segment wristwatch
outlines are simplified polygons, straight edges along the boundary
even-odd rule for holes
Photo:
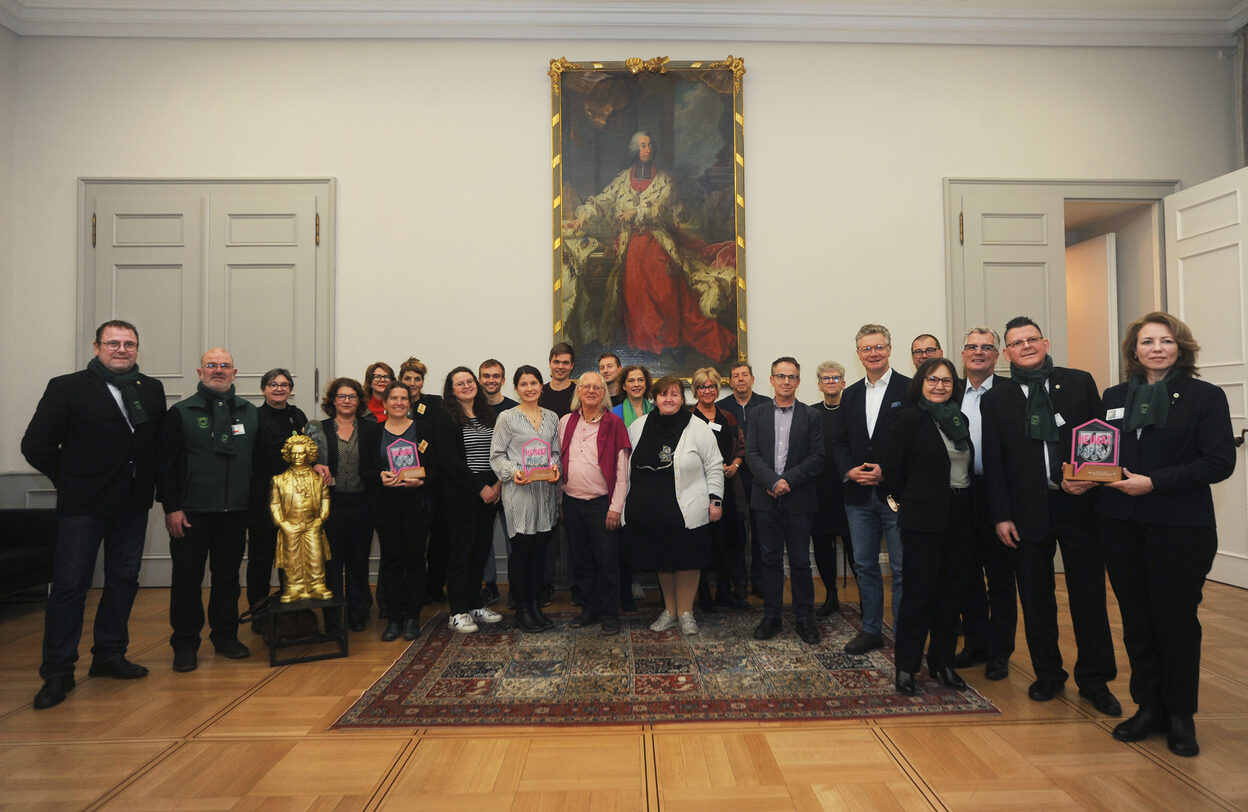
[[[713,497],[710,501],[710,507],[722,507],[722,499]]]

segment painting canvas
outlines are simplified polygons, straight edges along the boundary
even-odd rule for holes
[[[730,56],[722,61],[672,62],[665,57],[609,62],[552,61],[554,340],[573,344],[582,368],[595,368],[600,352],[614,351],[625,364],[644,364],[655,378],[669,374],[688,378],[695,369],[713,364],[722,375],[746,354],[743,119],[740,101],[744,61]]]

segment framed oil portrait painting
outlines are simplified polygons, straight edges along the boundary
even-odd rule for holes
[[[733,362],[746,357],[743,118],[742,99],[743,60],[731,56],[723,60],[674,62],[665,57],[609,62],[571,62],[563,58],[551,60],[552,100],[552,141],[554,340],[572,343],[584,368],[594,368],[601,352],[614,351],[624,364],[644,364],[655,378],[670,374],[687,379],[698,367],[713,366],[726,377]]]

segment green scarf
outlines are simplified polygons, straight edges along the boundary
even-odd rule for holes
[[[639,417],[649,413],[655,408],[653,403],[649,400],[643,398],[643,411],[642,415],[637,415],[632,405],[630,400],[626,397],[622,404],[623,417],[624,423],[626,428]]]
[[[96,356],[89,361],[87,369],[93,374],[108,383],[117,387],[121,393],[121,399],[130,423],[133,428],[147,422],[148,417],[142,405],[139,395],[138,385],[140,374],[137,363],[126,373],[118,373],[106,367]]]
[[[232,416],[229,403],[234,398],[235,390],[232,385],[226,393],[217,392],[208,387],[201,381],[197,387],[197,391],[207,402],[212,412],[212,446],[214,452],[232,456],[238,454],[232,427]]]
[[[1026,436],[1048,442],[1055,442],[1060,438],[1051,399],[1045,385],[1054,367],[1052,358],[1046,356],[1044,363],[1040,368],[1032,370],[1024,370],[1011,363],[1011,376],[1014,381],[1029,388],[1025,410],[1026,423],[1025,428]]]
[[[920,398],[917,404],[918,408],[931,416],[939,428],[954,444],[955,449],[962,451],[969,450],[969,429],[960,412],[960,406],[951,399],[940,403],[933,402],[924,398]]]
[[[1149,426],[1164,428],[1167,421],[1170,396],[1167,388],[1170,383],[1179,377],[1180,371],[1177,366],[1171,368],[1162,380],[1152,384],[1147,384],[1145,376],[1132,376],[1128,379],[1125,407],[1125,429],[1130,431]]]

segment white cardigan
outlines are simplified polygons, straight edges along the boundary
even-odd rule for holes
[[[676,447],[673,467],[676,495],[687,529],[693,529],[709,523],[710,494],[714,493],[722,497],[724,490],[723,459],[713,432],[707,423],[692,415],[688,425],[684,430]],[[635,420],[628,428],[630,442],[635,450],[648,417],[658,412],[652,412]]]

